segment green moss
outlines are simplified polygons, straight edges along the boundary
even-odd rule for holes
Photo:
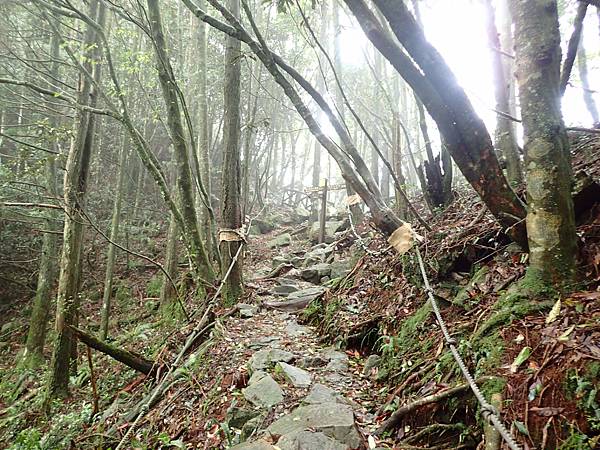
[[[500,296],[493,308],[493,312],[489,318],[484,322],[473,337],[472,342],[476,343],[486,335],[500,326],[510,324],[513,320],[525,317],[530,314],[543,311],[548,310],[553,306],[555,299],[540,301],[532,301],[531,297],[527,294],[528,290],[531,285],[527,283],[524,284],[518,283],[510,288],[507,292]]]
[[[594,432],[600,431],[600,408],[598,390],[600,374],[600,363],[596,361],[588,363],[581,372],[573,368],[568,370],[564,382],[564,388],[567,398],[576,402],[578,408],[585,413],[590,430]]]
[[[323,313],[323,306],[321,300],[314,300],[303,310],[302,315],[302,323],[308,323],[313,325],[317,325]]]
[[[490,370],[495,370],[501,365],[504,352],[503,340],[498,331],[486,336],[481,337],[476,345],[472,346],[475,348],[474,357],[477,362],[476,369],[476,375],[486,373]]]
[[[501,377],[495,377],[483,383],[480,387],[481,391],[486,399],[487,399],[489,402],[494,394],[503,393],[507,383],[505,379]]]

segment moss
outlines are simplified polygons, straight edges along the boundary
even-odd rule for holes
[[[301,322],[304,323],[308,323],[314,325],[318,325],[320,319],[323,313],[323,306],[321,300],[314,300],[305,308],[301,314],[302,319]]]
[[[486,373],[490,370],[496,370],[501,364],[504,353],[504,349],[503,340],[497,331],[486,336],[481,337],[476,345],[472,346],[476,349],[474,352],[474,357],[477,362],[476,371],[476,375]]]
[[[507,384],[506,379],[500,377],[496,377],[484,382],[480,387],[481,391],[486,399],[490,402],[490,400],[494,394],[503,393],[504,390]]]
[[[524,285],[520,282],[510,288],[507,292],[500,296],[493,308],[493,312],[489,318],[485,321],[473,337],[472,341],[474,344],[495,329],[502,325],[509,325],[513,320],[521,318],[533,313],[549,310],[553,305],[555,301],[554,299],[542,301],[533,301],[527,293],[530,286],[529,282]]]
[[[470,292],[477,289],[478,285],[484,282],[489,272],[489,266],[484,266],[475,271],[469,283],[460,289],[452,302],[454,305],[462,307],[467,310],[471,310],[479,303],[481,296],[477,295],[471,298]]]

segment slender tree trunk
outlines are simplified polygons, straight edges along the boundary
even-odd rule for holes
[[[173,214],[170,215],[169,226],[167,236],[165,262],[164,266],[171,279],[175,280],[177,275],[178,251],[178,241],[179,231],[177,221]],[[173,301],[177,294],[168,277],[163,274],[162,279],[162,283],[159,300],[160,308],[163,313],[168,316],[171,317]]]
[[[585,1],[577,2],[577,10],[573,26],[573,30],[568,43],[567,51],[560,76],[560,92],[563,96],[571,74],[573,65],[575,61],[577,51],[581,37],[583,27],[583,23],[587,10],[588,5]]]
[[[560,40],[557,5],[556,0],[527,1],[511,0],[511,11],[515,21],[515,36],[518,80],[525,140],[527,195],[528,211],[526,221],[529,242],[530,260],[528,275],[537,280],[559,287],[566,287],[574,280],[577,243],[571,187],[572,179],[569,145],[560,110]]]
[[[170,135],[174,150],[175,159],[177,163],[177,175],[176,182],[180,207],[183,218],[183,231],[190,259],[199,276],[209,282],[213,280],[215,276],[201,237],[194,201],[192,177],[190,165],[190,153],[185,135],[181,117],[180,100],[178,90],[168,54],[159,7],[158,0],[147,0],[150,25],[157,63],[159,78],[167,111],[168,119],[167,123],[170,130]]]
[[[129,140],[124,136],[119,157],[119,168],[116,194],[113,205],[112,220],[111,218],[110,242],[108,248],[102,308],[101,314],[100,335],[102,340],[106,340],[108,333],[108,328],[110,313],[114,271],[116,256],[116,246],[112,243],[117,241],[118,237],[121,218],[121,208],[124,191],[124,185],[126,169],[128,157],[128,149],[127,145]]]
[[[90,133],[90,114],[82,109],[77,109],[74,121],[73,136],[65,169],[64,186],[64,206],[65,210],[62,253],[61,257],[56,322],[56,334],[48,384],[47,400],[56,397],[64,397],[68,395],[69,374],[69,363],[73,339],[68,326],[74,325],[77,316],[78,296],[77,288],[79,276],[84,217],[82,213],[87,189],[87,178],[91,156],[93,133]],[[97,36],[93,28],[88,25],[82,45],[83,53],[82,63],[86,69],[94,74],[94,78],[99,80],[100,69]],[[80,73],[78,96],[78,103],[85,105],[94,104],[92,84],[88,78]],[[99,25],[103,27],[105,16],[105,7],[96,0],[90,3],[90,17],[94,17]]]
[[[223,185],[222,214],[223,229],[219,236],[222,262],[222,278],[224,278],[231,265],[233,265],[223,287],[222,295],[224,305],[230,306],[238,300],[243,292],[242,267],[241,258],[234,262],[234,258],[242,243],[240,236],[235,231],[242,228],[241,200],[240,147],[240,94],[241,72],[241,41],[227,35],[226,40],[224,90],[224,157],[222,187]],[[239,19],[240,7],[239,0],[228,0],[229,9],[235,17]]]
[[[31,315],[25,351],[22,357],[24,367],[33,368],[38,367],[43,360],[43,352],[46,336],[47,326],[51,308],[52,292],[56,279],[57,273],[56,267],[58,236],[53,232],[58,231],[57,224],[58,215],[57,210],[49,209],[46,213],[45,227],[48,232],[43,234],[42,245],[42,250],[38,272],[37,288]],[[45,182],[48,196],[58,198],[57,176],[56,169],[56,157],[52,155],[46,158],[45,165]],[[50,44],[52,59],[50,73],[53,78],[57,78],[59,74],[58,60],[60,52],[60,37],[53,33]],[[51,115],[49,119],[49,126],[54,130],[58,129],[59,121],[56,115]],[[58,153],[59,150],[57,139],[55,137],[52,142],[52,149]]]
[[[496,107],[497,110],[505,113],[510,114],[509,91],[510,87],[505,77],[506,71],[504,67],[501,51],[510,51],[510,49],[503,49],[501,45],[495,21],[495,13],[491,0],[485,0],[484,4],[486,11],[486,17],[488,37],[488,42],[491,49],[495,89]],[[523,180],[517,142],[512,123],[512,121],[498,113],[495,136],[495,147],[500,156],[506,161],[507,178],[512,187],[516,187],[520,185]]]
[[[197,154],[198,160],[200,164],[200,173],[199,175],[207,193],[209,203],[212,197],[212,186],[210,174],[210,151],[209,128],[208,106],[207,93],[207,42],[208,30],[205,23],[198,21],[198,34],[197,38],[198,52],[197,71],[198,69],[198,94],[197,98],[198,118],[198,131]],[[215,240],[215,233],[208,208],[203,204],[199,195],[197,204],[199,215],[201,236],[206,244],[208,257],[213,260],[216,243]],[[199,0],[198,4],[205,8],[205,0]]]
[[[580,39],[579,48],[577,56],[577,61],[579,76],[581,81],[584,101],[592,119],[592,123],[595,127],[600,121],[598,110],[589,85],[587,62],[587,55],[583,43],[583,39]]]

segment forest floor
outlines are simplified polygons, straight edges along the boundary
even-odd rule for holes
[[[42,413],[43,370],[21,373],[12,370],[26,333],[25,300],[3,311],[0,368],[4,373],[0,387],[0,445],[12,449],[116,449],[192,448],[281,449],[333,449],[361,448],[431,449],[482,448],[485,428],[480,410],[446,348],[426,297],[413,252],[400,256],[364,222],[357,227],[360,240],[341,217],[331,219],[328,245],[314,245],[306,226],[276,217],[274,230],[251,236],[245,261],[247,290],[242,303],[233,308],[216,308],[211,332],[202,334],[176,368],[172,363],[197,324],[157,314],[158,276],[146,267],[132,267],[118,284],[110,342],[154,360],[156,370],[149,378],[95,351],[91,370],[81,345],[78,376],[72,378],[72,398],[53,404],[50,417]],[[598,393],[600,370],[600,207],[591,208],[579,221],[581,288],[566,297],[547,292],[534,300],[526,295],[523,283],[527,255],[507,241],[491,217],[472,196],[459,196],[451,207],[432,222],[433,231],[420,246],[443,316],[469,369],[481,383],[486,398],[501,394],[502,419],[524,449],[594,449],[600,440],[600,401]],[[80,327],[95,333],[99,320],[98,291],[102,281],[89,277]],[[392,429],[377,433],[393,411],[403,407],[409,411]],[[202,300],[191,296],[185,301],[192,312]]]

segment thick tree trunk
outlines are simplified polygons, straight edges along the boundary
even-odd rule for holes
[[[165,103],[168,118],[167,122],[177,164],[177,175],[176,182],[180,207],[183,218],[183,231],[190,259],[199,276],[210,283],[214,278],[214,272],[201,238],[195,206],[193,191],[192,175],[190,165],[190,153],[181,118],[180,99],[169,57],[165,40],[159,7],[158,0],[147,0],[148,8],[148,15],[157,63],[158,74]]]
[[[222,204],[221,208],[223,230],[219,235],[222,273],[221,278],[225,277],[231,265],[233,265],[223,286],[222,295],[224,306],[232,306],[243,294],[242,264],[240,257],[234,263],[234,258],[242,244],[241,237],[237,233],[242,229],[241,198],[240,149],[240,94],[241,72],[241,41],[227,35],[226,40],[224,90],[224,156],[222,186]],[[235,17],[239,18],[240,7],[239,0],[229,0],[229,9]],[[274,164],[273,179],[276,179],[276,168]]]
[[[124,191],[124,185],[125,175],[128,157],[127,138],[123,137],[122,146],[119,157],[119,165],[116,195],[114,199],[110,235],[110,240],[108,248],[103,297],[103,301],[101,313],[100,335],[102,340],[106,340],[108,333],[108,328],[110,313],[113,284],[113,280],[116,256],[116,246],[112,243],[117,241],[119,231],[121,215],[121,208]]]
[[[53,397],[64,397],[68,395],[69,369],[72,342],[71,333],[68,326],[74,324],[77,316],[78,296],[77,290],[79,276],[84,217],[82,211],[86,194],[88,173],[92,147],[90,128],[90,114],[82,109],[77,109],[74,121],[73,136],[65,169],[64,186],[64,207],[65,211],[62,253],[61,257],[56,320],[56,334],[48,384],[47,400]],[[82,63],[87,70],[94,74],[94,78],[99,80],[100,66],[98,62],[99,53],[97,43],[97,36],[93,28],[87,26],[82,46],[84,56]],[[85,105],[93,104],[92,82],[80,73],[78,103]],[[96,0],[90,3],[90,14],[102,27],[105,17],[105,7]]]
[[[525,140],[527,195],[528,212],[526,221],[529,242],[530,260],[528,274],[538,280],[559,287],[567,286],[574,280],[577,243],[571,187],[572,179],[569,145],[560,110],[560,37],[558,25],[558,14],[556,0],[547,0],[531,2],[511,0],[511,11],[515,21],[515,36],[518,80]]]
[[[505,77],[506,71],[503,62],[501,51],[510,51],[511,49],[501,47],[501,45],[495,21],[495,13],[491,0],[485,0],[484,4],[486,11],[486,21],[488,36],[488,42],[491,49],[495,89],[496,108],[498,111],[510,114],[509,93],[510,86]],[[514,187],[518,187],[523,181],[518,147],[513,125],[511,120],[498,113],[497,118],[495,137],[495,146],[498,153],[506,161],[507,177],[510,184]]]

